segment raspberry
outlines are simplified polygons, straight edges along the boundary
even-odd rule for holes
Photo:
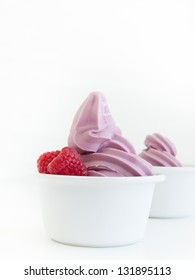
[[[48,152],[44,153],[38,158],[37,162],[37,166],[39,173],[44,173],[49,174],[48,169],[47,171],[48,164],[61,152],[58,150],[56,151]]]
[[[87,169],[84,164],[77,151],[70,147],[67,147],[63,148],[57,157],[56,157],[49,163],[48,168],[48,172],[51,174],[70,175],[82,176],[86,176],[87,174]]]

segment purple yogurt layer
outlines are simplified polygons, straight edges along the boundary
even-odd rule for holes
[[[88,170],[88,176],[146,176],[153,175],[152,166],[148,162],[136,155],[134,148],[130,142],[122,136],[121,131],[116,125],[112,117],[105,98],[103,94],[99,92],[92,92],[80,107],[74,118],[68,139],[68,145],[77,150],[84,162]]]
[[[140,156],[154,166],[172,166],[174,167],[181,166],[181,164],[176,158],[176,149],[173,143],[168,139],[157,133],[153,133],[155,134],[149,135],[147,136],[144,143],[145,144],[147,148],[143,150],[140,154]]]
[[[105,148],[100,151],[101,152],[86,154],[88,155],[81,155],[88,170],[88,175],[91,176],[142,176],[153,175],[152,172],[151,165],[144,160],[140,157],[132,153],[128,153],[124,151],[111,148]]]
[[[104,147],[111,147],[126,151],[128,152],[135,153],[135,149],[134,148],[129,141],[122,137],[120,129],[116,125],[112,117],[105,98],[100,92],[92,92],[80,107],[75,116],[71,127],[70,132],[68,139],[68,145],[72,147],[78,151],[81,154],[88,152],[96,152],[100,149]]]

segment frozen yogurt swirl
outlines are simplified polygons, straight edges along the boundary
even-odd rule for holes
[[[155,134],[149,135],[147,136],[144,143],[145,144],[147,148],[143,150],[140,154],[140,156],[154,166],[172,166],[174,167],[181,166],[181,164],[176,158],[176,149],[173,143],[168,139],[157,133],[153,133]]]
[[[96,152],[100,149],[104,147],[110,147],[122,150],[133,153],[135,153],[135,149],[128,140],[123,137],[120,130],[116,125],[112,117],[105,98],[103,94],[99,92],[92,92],[80,107],[75,116],[71,127],[70,132],[68,139],[68,145],[72,147],[77,150],[80,154],[91,152]]]
[[[88,176],[146,176],[153,175],[152,166],[148,162],[136,155],[135,149],[127,139],[123,137],[120,130],[116,125],[112,117],[105,98],[104,95],[99,92],[92,92],[80,107],[74,118],[68,139],[68,145],[77,150],[83,160],[88,172]]]
[[[96,153],[92,153],[85,155],[81,156],[88,170],[88,175],[91,176],[144,176],[148,176],[153,175],[152,170],[152,165],[147,162],[143,159],[137,155],[132,153],[128,153],[124,151],[111,148],[105,148]]]

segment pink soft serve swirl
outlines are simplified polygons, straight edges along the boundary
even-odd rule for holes
[[[71,127],[70,132],[68,139],[68,145],[76,149],[80,153],[92,152],[96,152],[103,147],[114,146],[119,149],[127,151],[135,154],[135,150],[131,143],[121,136],[121,131],[116,125],[112,117],[105,98],[103,94],[99,92],[92,92],[80,107],[75,116]]]
[[[144,142],[147,148],[143,150],[140,154],[140,156],[154,166],[172,166],[174,167],[181,166],[181,164],[176,158],[176,149],[173,143],[167,138],[157,133],[150,135],[147,136]]]
[[[80,107],[73,120],[68,139],[68,145],[76,149],[81,156],[88,170],[88,176],[144,176],[153,175],[152,166],[147,162],[136,154],[133,146],[127,139],[122,136],[121,131],[116,125],[112,117],[105,98],[103,94],[99,92],[92,92]]]

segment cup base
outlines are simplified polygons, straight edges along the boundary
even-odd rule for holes
[[[157,216],[159,215],[155,216],[149,216],[150,219],[177,219],[188,218],[192,215],[190,214],[185,214],[187,215],[175,216],[174,215],[172,216],[173,215],[165,216],[167,215],[163,216]]]
[[[97,248],[106,248],[117,247],[121,247],[130,246],[136,243],[137,243],[143,239],[144,238],[141,238],[137,240],[132,241],[124,243],[120,242],[122,243],[110,244],[94,244],[90,243],[92,244],[84,243],[74,243],[62,241],[56,240],[55,238],[51,238],[51,240],[60,244],[70,246],[80,247]]]

